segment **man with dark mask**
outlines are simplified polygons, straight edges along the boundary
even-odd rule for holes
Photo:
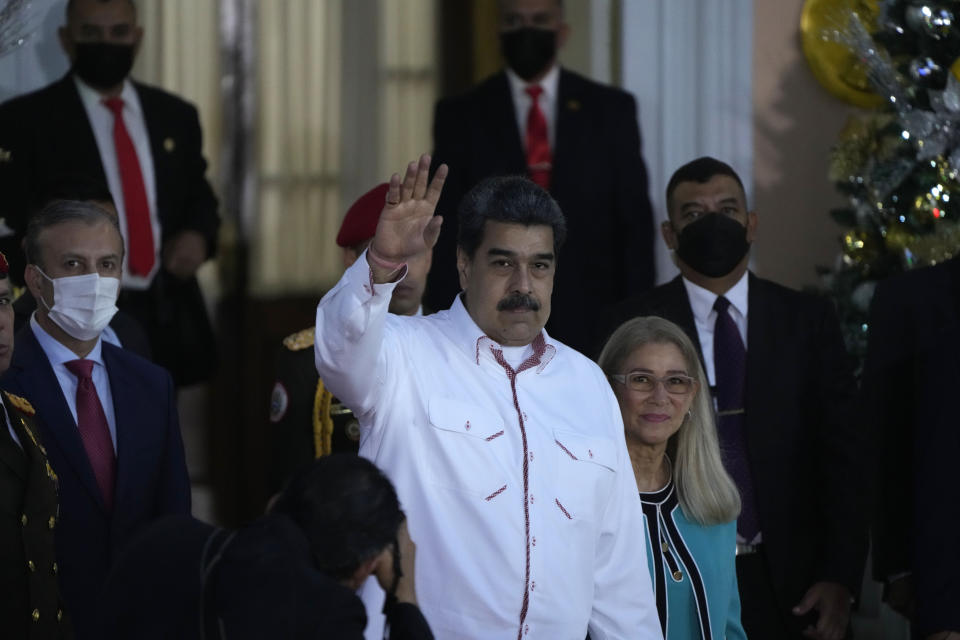
[[[561,252],[553,297],[554,313],[547,328],[551,335],[581,351],[587,348],[593,326],[585,308],[602,308],[654,285],[653,226],[634,98],[623,91],[595,83],[559,66],[557,54],[569,35],[561,0],[500,0],[500,48],[507,67],[463,95],[442,100],[436,106],[434,125],[434,168],[445,162],[451,170],[437,211],[446,218],[434,251],[434,265],[454,265],[457,228],[456,209],[463,195],[483,178],[498,175],[526,175],[550,192],[564,211],[569,227],[568,242]],[[432,309],[447,309],[460,289],[454,271],[445,267],[431,271],[424,303]]]
[[[619,305],[612,315],[613,327],[634,316],[659,315],[683,326],[700,351],[717,409],[717,428],[725,465],[741,491],[743,508],[738,521],[737,568],[744,628],[750,638],[843,638],[848,631],[851,597],[857,594],[864,570],[866,543],[863,479],[867,469],[862,438],[852,411],[855,385],[836,316],[830,302],[759,278],[748,270],[749,250],[757,231],[758,215],[748,209],[742,183],[730,165],[704,156],[677,169],[666,190],[669,219],[662,224],[662,236],[674,254],[681,276]]]
[[[126,249],[124,288],[117,304],[141,323],[147,333],[155,360],[170,370],[179,386],[207,378],[215,365],[215,342],[195,274],[202,263],[214,254],[219,223],[217,201],[205,177],[206,163],[201,152],[201,131],[196,109],[174,95],[130,80],[129,74],[143,35],[132,0],[68,0],[65,25],[59,31],[59,40],[72,65],[69,73],[53,84],[0,105],[0,189],[4,194],[0,214],[15,235],[0,240],[12,263],[11,277],[22,284],[24,260],[20,246],[29,213],[44,204],[45,186],[50,176],[81,172],[108,186],[117,209]]]

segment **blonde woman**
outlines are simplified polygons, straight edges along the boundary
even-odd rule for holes
[[[622,324],[609,339],[598,361],[610,381],[622,410],[627,445],[644,513],[647,556],[663,634],[666,640],[716,639],[738,640],[747,638],[740,621],[740,606],[735,569],[736,521],[741,502],[734,483],[722,466],[709,391],[695,348],[680,327],[659,317],[640,317]]]

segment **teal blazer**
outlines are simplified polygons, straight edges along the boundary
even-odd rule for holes
[[[679,504],[672,480],[665,488],[653,493],[640,493],[644,514],[648,564],[662,629],[665,640],[747,640],[740,619],[740,604],[735,563],[736,541],[736,522],[709,526],[700,525],[688,519]]]

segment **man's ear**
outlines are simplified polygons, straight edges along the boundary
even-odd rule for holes
[[[457,268],[460,286],[461,290],[466,290],[467,286],[467,282],[471,265],[470,260],[462,248],[458,246],[457,251]]]
[[[43,292],[43,286],[46,279],[44,277],[36,266],[32,264],[28,264],[25,269],[24,276],[25,283],[32,296],[37,300],[39,307]]]
[[[752,243],[755,239],[759,221],[755,211],[748,212],[746,230],[747,228],[746,238],[749,243]]]
[[[677,234],[670,220],[666,220],[661,223],[661,234],[668,248],[672,250],[676,250],[678,245]]]
[[[563,48],[569,38],[570,32],[571,30],[569,24],[564,21],[563,20],[557,30],[557,49],[559,50]]]
[[[71,63],[73,63],[75,56],[75,50],[74,43],[69,30],[69,26],[62,26],[57,31],[59,43],[64,52],[67,56]]]
[[[136,26],[134,31],[135,37],[133,52],[134,60],[139,52],[142,44],[144,31],[140,25]]]

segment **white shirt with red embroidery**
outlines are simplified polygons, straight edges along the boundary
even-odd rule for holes
[[[530,638],[583,640],[588,628],[593,640],[662,638],[651,587],[645,549],[641,506],[626,448],[620,408],[605,377],[593,362],[542,332],[515,374],[493,341],[484,336],[458,298],[450,310],[423,317],[388,316],[387,309],[395,283],[374,285],[364,254],[318,304],[315,353],[318,372],[332,393],[357,414],[361,425],[361,453],[384,470],[396,486],[417,550],[416,585],[419,604],[437,638]]]

